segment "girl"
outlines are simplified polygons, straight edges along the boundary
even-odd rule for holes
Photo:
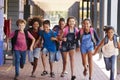
[[[114,28],[110,26],[109,26],[105,29],[106,35],[104,39],[103,39],[96,49],[94,54],[96,54],[96,53],[101,46],[104,45],[102,48],[102,50],[104,58],[105,65],[107,70],[110,70],[110,80],[115,80],[115,73],[116,75],[115,71],[116,67],[115,69],[116,64],[115,66],[117,56],[118,54],[118,49],[120,49],[120,45],[119,38],[115,33],[114,35]]]
[[[89,63],[89,80],[93,79],[92,78],[93,64],[92,58],[93,52],[95,47],[93,46],[97,46],[99,42],[99,39],[94,29],[92,28],[91,27],[91,21],[88,19],[84,19],[82,23],[82,29],[81,27],[80,31],[78,35],[78,38],[80,41],[81,42],[80,47],[82,59],[82,62],[84,69],[83,73],[85,77],[87,74],[88,69],[88,65]],[[88,60],[88,62],[86,61]],[[87,58],[88,56],[88,59]]]
[[[65,29],[64,27],[63,32],[61,36],[60,37],[62,41],[62,45],[61,50],[63,58],[63,69],[61,75],[61,77],[64,77],[65,75],[67,60],[67,56],[69,53],[71,68],[71,80],[73,80],[77,77],[74,75],[74,60],[75,46],[76,36],[79,31],[78,30],[76,27],[76,19],[73,17],[69,17],[67,20],[67,26],[65,26]]]
[[[27,43],[28,38],[29,38],[33,41],[32,42],[30,46],[30,50],[32,51],[33,50],[33,46],[35,41],[34,37],[27,31],[27,32],[24,30],[26,25],[26,21],[22,19],[18,19],[16,22],[17,27],[18,25],[18,30],[17,30],[14,32],[10,33],[8,40],[7,38],[7,42],[8,44],[9,38],[13,38],[14,44],[12,44],[13,50],[14,50],[15,62],[15,76],[14,80],[18,80],[19,72],[19,65],[21,69],[22,68],[23,68],[25,63],[26,57]],[[27,34],[27,38],[26,36]]]
[[[28,50],[28,59],[29,59],[29,61],[33,67],[33,69],[31,74],[31,77],[35,77],[34,72],[35,72],[37,66],[38,60],[40,54],[40,48],[41,48],[41,45],[39,40],[39,44],[36,45],[34,45],[34,48],[33,51],[30,51],[30,46],[32,44],[32,41],[30,39],[28,40],[28,48],[29,50]],[[32,34],[33,37],[35,38],[35,40],[37,40],[39,38],[39,34],[38,33],[41,26],[42,25],[42,22],[41,19],[39,17],[33,17],[33,18],[29,19],[29,26],[32,26],[33,27],[28,29],[29,32]],[[36,42],[36,41],[35,41]],[[36,43],[35,44],[36,44]]]

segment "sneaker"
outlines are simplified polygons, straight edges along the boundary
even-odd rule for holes
[[[24,68],[24,64],[20,64],[20,68],[23,69]]]
[[[89,77],[89,80],[94,80],[94,79]]]
[[[16,76],[15,75],[14,80],[18,80],[18,76]]]
[[[64,74],[68,74],[67,70],[66,72],[65,70]]]
[[[61,77],[63,77],[67,74],[69,73],[66,71],[61,73]]]
[[[50,75],[50,77],[54,78],[55,76],[54,72],[51,72]]]
[[[76,76],[72,76],[71,79],[71,80],[75,80],[76,78]]]
[[[47,71],[43,71],[41,75],[42,76],[44,76],[48,74],[48,72]]]
[[[64,77],[65,75],[66,74],[62,72],[61,75],[61,77]]]

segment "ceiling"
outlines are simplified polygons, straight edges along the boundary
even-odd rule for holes
[[[42,9],[45,11],[67,11],[70,6],[72,6],[72,4],[73,4],[77,1],[81,1],[79,0],[31,0]]]

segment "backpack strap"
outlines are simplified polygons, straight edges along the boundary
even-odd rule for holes
[[[118,48],[117,37],[119,37],[115,34],[114,33],[113,39],[113,43],[115,48]],[[109,41],[107,34],[104,39],[104,45],[108,43],[108,39]]]
[[[67,36],[68,32],[68,26],[66,26],[63,31],[64,33],[64,37]]]
[[[19,30],[15,30],[13,38],[11,40],[12,50],[14,50],[14,46],[16,43]]]
[[[67,25],[64,29],[64,37],[67,36],[67,35],[70,31],[69,27]],[[75,36],[77,36],[78,30],[75,26],[74,29]]]
[[[90,28],[90,34],[92,38],[92,40],[96,46],[96,40],[94,36],[94,30],[91,26]],[[80,35],[80,41],[82,41],[82,39],[84,32],[84,30],[85,29],[81,28],[79,33]]]

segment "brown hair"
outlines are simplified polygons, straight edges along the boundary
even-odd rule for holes
[[[29,18],[28,20],[28,24],[29,26],[33,26],[34,23],[37,22],[39,23],[39,27],[43,26],[42,25],[42,22],[41,17],[37,16],[32,17],[34,18]]]
[[[17,27],[20,23],[24,23],[26,26],[26,21],[23,19],[18,19],[16,22]]]
[[[74,16],[70,16],[69,18],[68,16],[67,22],[67,26],[69,26],[69,24],[68,24],[70,19],[74,19],[76,24],[74,25],[77,26],[77,21],[75,17]]]

